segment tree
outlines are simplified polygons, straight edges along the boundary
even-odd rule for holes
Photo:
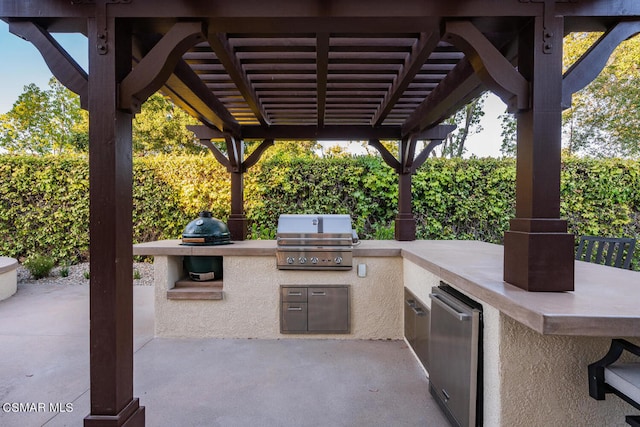
[[[470,135],[480,133],[483,129],[479,122],[484,115],[483,107],[487,95],[483,95],[475,99],[459,110],[451,117],[444,122],[446,124],[454,124],[458,127],[444,140],[439,149],[440,157],[459,158],[466,152],[465,144],[466,140]]]
[[[586,87],[573,95],[571,108],[563,112],[563,152],[568,155],[587,155],[597,157],[640,157],[640,140],[637,136],[640,132],[640,66],[640,37],[636,37],[622,43],[614,52],[602,72]],[[601,33],[571,33],[564,38],[563,60],[565,71],[581,57],[598,39]],[[513,156],[516,151],[516,123],[513,114],[501,114],[503,140],[501,151],[504,155]]]
[[[574,94],[571,108],[563,113],[563,145],[569,153],[588,155],[598,157],[640,157],[640,107],[640,37],[636,36],[624,42],[614,51],[605,67],[595,80],[582,90]],[[574,63],[596,40],[601,35],[597,33],[572,33],[565,38],[564,55],[565,69]]]
[[[64,152],[87,152],[89,144],[88,133],[88,113],[80,108],[79,97],[61,84],[54,78],[50,78],[49,89],[44,90],[33,84],[27,85],[9,112],[0,116],[0,147],[10,153],[49,154],[56,154]],[[181,151],[191,153],[207,151],[196,140],[192,132],[186,129],[187,124],[198,124],[197,120],[191,117],[157,92],[143,104],[141,112],[134,117],[132,134],[134,152],[139,155],[145,155]]]
[[[501,131],[502,143],[500,151],[506,157],[516,157],[517,135],[517,122],[514,114],[511,114],[506,112],[498,117],[501,119]]]
[[[148,155],[181,151],[191,153],[205,152],[207,149],[198,143],[194,134],[185,127],[189,125],[195,125],[199,124],[198,120],[190,116],[159,93],[155,93],[142,106],[141,111],[133,118],[133,150],[138,155]]]
[[[262,160],[275,158],[284,159],[313,157],[316,158],[319,156],[315,153],[322,148],[316,140],[277,140],[272,147],[266,150],[261,158]],[[245,141],[245,152],[247,157],[258,147],[262,141]]]
[[[52,154],[86,150],[88,129],[88,114],[80,108],[79,98],[59,83],[56,79],[52,78],[49,82],[49,90],[43,90],[34,84],[27,85],[9,112],[0,116],[0,146],[11,153]]]

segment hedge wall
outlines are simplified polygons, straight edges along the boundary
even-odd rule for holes
[[[257,164],[245,177],[245,209],[250,222],[251,238],[274,238],[278,215],[282,213],[350,213],[361,238],[393,239],[393,224],[397,203],[397,176],[379,158],[363,156],[354,158],[298,159],[274,159]],[[48,253],[58,261],[77,262],[88,258],[88,168],[86,156],[25,157],[1,155],[0,166],[3,182],[0,188],[0,255],[22,258],[33,253]],[[499,243],[514,214],[515,192],[515,162],[511,160],[483,159],[429,159],[413,177],[413,196],[418,239],[474,239]],[[185,225],[206,208],[217,217],[224,220],[229,216],[230,194],[228,173],[209,155],[195,156],[159,156],[134,159],[134,242],[179,237]],[[569,221],[569,231],[577,235],[630,236],[640,240],[640,162],[619,160],[588,160],[568,159],[563,162],[561,215]],[[640,267],[640,248],[634,258],[635,270]]]

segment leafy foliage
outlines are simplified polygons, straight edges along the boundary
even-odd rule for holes
[[[79,98],[59,83],[56,79],[52,78],[49,82],[49,90],[42,90],[34,83],[24,87],[24,91],[19,97],[9,112],[0,116],[0,146],[11,153],[18,153],[41,154],[86,151],[88,140],[88,115],[80,107]]]
[[[515,162],[490,159],[450,160],[432,159],[424,164],[413,180],[413,193],[414,213],[417,218],[417,237],[421,239],[472,239],[498,243],[502,243],[504,231],[508,229],[509,221],[515,214]]]
[[[573,95],[572,107],[563,113],[564,145],[570,153],[601,157],[623,157],[636,158],[640,157],[640,143],[638,137],[640,133],[640,69],[637,65],[640,61],[640,37],[634,37],[622,43],[613,53],[603,71],[586,88]],[[596,33],[575,33],[565,37],[565,66],[574,63],[584,51],[596,41],[600,34]]]
[[[514,115],[506,112],[498,117],[501,119],[501,132],[502,142],[500,152],[505,156],[515,158],[517,153],[517,121]]]
[[[0,175],[4,178],[0,190],[0,233],[2,237],[0,252],[11,257],[24,257],[36,253],[47,254],[55,260],[85,259],[88,255],[88,237],[87,226],[89,219],[89,206],[88,165],[86,158],[78,156],[17,156],[5,155],[0,157]]]
[[[364,239],[392,239],[398,198],[397,175],[377,156],[311,158],[292,158],[282,155],[262,160],[245,175],[245,206],[252,238],[274,239],[279,214],[287,213],[346,213],[351,215],[358,234]],[[4,178],[0,193],[0,254],[20,258],[43,252],[57,261],[78,261],[88,258],[88,166],[86,157],[77,155],[53,156],[24,156],[2,155],[0,159],[0,172]],[[413,208],[417,221],[417,239],[474,239],[500,243],[515,211],[515,161],[511,159],[453,159],[431,158],[413,176]],[[134,157],[134,242],[180,237],[182,230],[202,210],[211,210],[216,218],[227,220],[230,207],[229,173],[209,155]],[[569,232],[578,235],[623,236],[640,239],[640,163],[636,161],[579,159],[568,157],[562,165],[561,215],[569,221]],[[636,269],[640,268],[640,251],[636,251],[634,263]]]
[[[613,53],[602,72],[586,87],[573,95],[571,108],[563,111],[563,150],[565,154],[605,158],[609,157],[640,158],[640,108],[640,69],[637,65],[640,61],[640,37],[636,36],[622,43]],[[563,58],[565,71],[581,57],[597,40],[601,33],[571,33],[564,38]],[[502,142],[501,153],[507,156],[515,156],[516,148],[516,118],[510,114],[502,114]]]
[[[206,152],[206,148],[200,145],[192,132],[187,129],[186,125],[196,125],[200,123],[160,94],[156,92],[142,105],[141,112],[134,117],[132,125],[133,150],[138,155],[149,155],[174,152],[193,153],[199,153]]]
[[[466,150],[465,145],[467,138],[471,135],[481,132],[483,129],[480,123],[481,119],[485,114],[483,110],[486,94],[474,99],[458,111],[451,117],[444,122],[447,124],[455,124],[457,127],[443,142],[438,150],[441,157],[460,158]]]
[[[35,280],[40,279],[46,277],[48,277],[51,271],[55,264],[53,258],[40,254],[35,254],[30,256],[25,260],[23,264],[27,269]]]
[[[43,90],[34,84],[28,85],[8,113],[0,115],[0,147],[11,154],[34,154],[38,155],[68,153],[88,153],[88,113],[81,109],[79,97],[53,78],[49,82],[49,89]],[[157,92],[149,98],[142,106],[141,112],[134,117],[132,125],[133,149],[136,155],[150,155],[166,153],[206,153],[206,149],[198,143],[193,133],[186,129],[186,125],[200,123]]]

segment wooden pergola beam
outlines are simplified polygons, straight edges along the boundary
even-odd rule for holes
[[[188,6],[181,2],[159,2],[155,0],[136,0],[109,4],[110,15],[116,18],[142,19],[155,18],[168,20],[177,19],[194,19],[213,18],[210,22],[218,32],[255,32],[270,33],[303,32],[311,27],[323,27],[325,32],[366,32],[375,33],[417,31],[428,31],[424,21],[424,15],[447,17],[516,17],[537,15],[542,5],[532,0],[506,1],[492,1],[492,7],[488,7],[487,0],[467,0],[463,2],[434,0],[411,0],[374,2],[363,0],[342,0],[338,3],[333,3],[331,8],[326,8],[326,0],[303,1],[293,0],[273,0],[268,2],[238,1],[216,3],[214,11],[210,0],[190,0]],[[88,1],[55,1],[17,2],[13,0],[1,0],[0,5],[0,15],[4,18],[40,19],[49,20],[51,32],[57,25],[56,19],[88,18],[95,15],[95,3]],[[603,17],[627,17],[640,16],[640,2],[627,0],[587,1],[581,2],[564,0],[555,2],[556,15],[567,17],[583,17],[588,19]],[[60,21],[60,26],[68,28],[68,22]],[[263,17],[268,19],[260,20],[255,17]],[[318,14],[319,9],[323,11],[322,16]],[[583,25],[591,25],[584,20]]]
[[[219,60],[247,103],[258,121],[262,125],[268,125],[270,121],[244,70],[234,53],[225,34],[213,32],[209,34],[207,39],[209,44]]]
[[[421,33],[416,45],[412,46],[411,53],[403,65],[402,70],[392,84],[384,98],[372,120],[372,125],[377,126],[381,125],[387,116],[418,73],[429,56],[437,46],[440,39],[440,34],[439,29],[435,29],[430,32],[425,32]]]
[[[135,113],[139,112],[142,104],[149,97],[159,90],[171,75],[182,55],[191,47],[204,39],[204,31],[203,24],[199,22],[177,22],[168,33],[164,35],[138,63],[135,67],[120,84],[120,108]]]
[[[318,127],[323,127],[325,120],[327,89],[329,54],[329,33],[319,33],[316,37],[316,70],[317,92],[317,121]]]
[[[402,126],[402,135],[407,135],[414,132],[420,132],[443,121],[445,119],[455,113],[461,103],[467,103],[484,92],[480,78],[475,74],[472,65],[464,58],[440,83],[405,122]]]
[[[223,104],[206,86],[202,81],[184,61],[179,61],[173,73],[168,79],[161,91],[171,98],[174,103],[201,121],[217,128],[223,132],[238,135],[242,132],[240,125]]]
[[[236,135],[240,133],[240,125],[223,104],[206,86],[189,65],[182,59],[178,58],[170,68],[172,72],[164,74],[167,78],[163,85],[159,88],[161,92],[170,98],[174,103],[192,116],[197,118],[203,123],[217,128],[223,132],[231,133]],[[137,37],[134,44],[134,63],[139,64],[154,48],[159,41],[151,38],[147,39]],[[158,62],[156,67],[161,67],[162,62]],[[154,61],[147,61],[148,64],[154,64]],[[198,23],[194,25],[202,25]]]
[[[338,140],[367,141],[372,139],[387,140],[401,140],[403,131],[401,126],[383,126],[385,127],[327,125],[320,127],[313,125],[275,125],[268,127],[264,127],[256,125],[243,125],[241,129],[240,137],[245,140],[262,140],[266,139],[283,140]],[[203,125],[210,139],[224,140],[225,133]],[[426,129],[416,134],[419,140],[427,140],[432,139],[433,129]],[[189,129],[195,128],[190,125]]]
[[[483,84],[502,99],[512,113],[529,108],[529,84],[505,56],[469,21],[450,21],[445,24],[445,33],[443,38],[461,49],[472,66],[476,75],[480,78]]]

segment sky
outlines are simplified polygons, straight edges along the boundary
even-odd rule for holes
[[[24,87],[32,83],[43,89],[48,89],[48,82],[52,75],[37,49],[30,43],[8,32],[8,24],[0,20],[0,55],[5,65],[0,68],[0,115],[8,112],[23,91]],[[505,104],[493,94],[485,102],[485,114],[480,125],[485,129],[480,133],[472,136],[467,140],[465,157],[475,156],[480,157],[500,157],[501,133],[500,123],[498,116],[505,112]],[[87,41],[84,36],[71,34],[53,34],[56,39],[83,68],[87,71]],[[353,144],[354,148],[361,144]]]

